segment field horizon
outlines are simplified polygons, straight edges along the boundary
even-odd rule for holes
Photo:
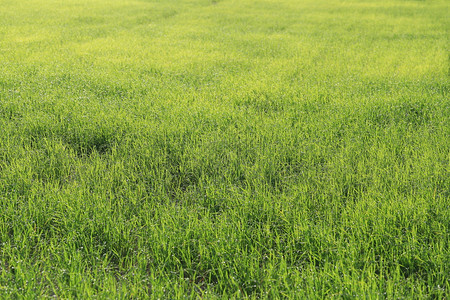
[[[450,194],[449,5],[447,1],[369,0],[132,0],[0,1],[0,299],[28,298],[173,299],[195,298],[210,299],[258,298],[317,299],[329,298],[398,299],[447,299],[449,295],[450,254],[449,250]]]

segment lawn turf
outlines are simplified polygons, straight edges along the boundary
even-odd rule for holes
[[[0,0],[0,298],[130,299],[231,298],[297,298],[438,299],[449,298],[450,171],[449,6],[448,1],[368,0],[120,0]]]

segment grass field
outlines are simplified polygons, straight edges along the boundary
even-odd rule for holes
[[[403,0],[119,0],[0,0],[0,298],[128,299],[233,298],[283,298],[450,299],[450,194],[449,3],[444,0],[411,1]]]

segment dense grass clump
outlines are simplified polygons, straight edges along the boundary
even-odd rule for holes
[[[448,48],[448,3],[444,1],[277,0],[251,1],[216,0],[80,1],[0,1],[0,298],[198,298],[413,298],[448,299],[450,266],[450,118]]]

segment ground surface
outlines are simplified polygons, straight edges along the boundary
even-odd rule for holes
[[[265,297],[314,298],[333,297],[354,298],[448,298],[450,208],[450,116],[448,52],[449,6],[447,1],[223,0],[153,0],[145,1],[101,0],[0,0],[0,298],[16,297],[99,298]]]

